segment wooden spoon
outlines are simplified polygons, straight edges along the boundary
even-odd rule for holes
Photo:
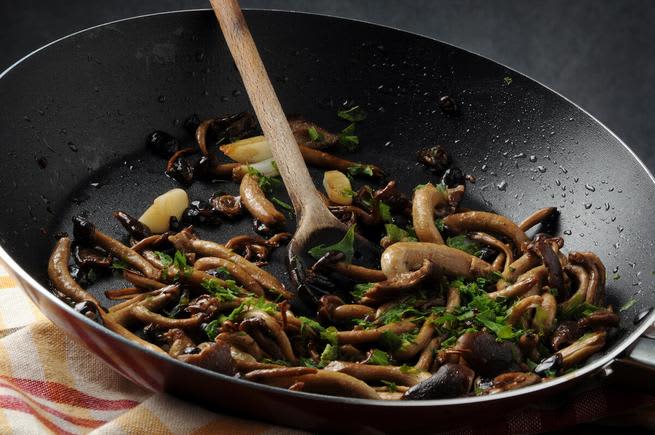
[[[300,292],[306,283],[304,272],[308,259],[307,251],[318,244],[333,244],[343,238],[348,228],[330,212],[321,195],[316,189],[262,61],[237,0],[210,0],[228,46],[239,71],[248,95],[264,134],[269,144],[278,169],[293,205],[297,219],[297,226],[293,237],[289,244],[288,258],[291,275]],[[358,236],[357,247],[360,258],[379,258],[378,249],[365,239]]]

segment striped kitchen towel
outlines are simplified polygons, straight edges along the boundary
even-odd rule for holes
[[[255,421],[246,420],[209,411],[162,393],[154,394],[139,387],[109,369],[104,363],[61,332],[40,313],[10,277],[0,270],[0,433],[31,434],[53,433],[60,434],[246,434],[290,434],[303,432]],[[498,433],[533,433],[564,428],[630,412],[626,418],[615,418],[607,423],[615,425],[636,425],[655,428],[655,398],[634,392],[614,390],[609,387],[597,387],[576,394],[564,404],[544,404],[501,417],[495,422],[483,421],[448,433],[453,434]],[[577,427],[576,432],[585,434],[584,427]]]

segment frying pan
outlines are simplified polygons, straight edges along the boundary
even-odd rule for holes
[[[115,22],[73,34],[32,53],[0,75],[0,141],[4,154],[0,162],[0,198],[3,209],[0,225],[1,259],[34,301],[53,322],[126,377],[149,389],[167,391],[210,407],[311,430],[383,432],[446,428],[469,416],[487,416],[563,390],[596,373],[608,374],[620,359],[633,358],[643,367],[655,366],[651,340],[641,335],[654,321],[653,244],[654,227],[650,206],[655,200],[654,179],[623,142],[583,110],[537,82],[492,61],[436,40],[370,24],[310,14],[248,10],[245,14],[286,113],[298,113],[334,131],[345,126],[334,114],[345,99],[366,107],[370,117],[357,128],[363,147],[353,158],[379,164],[407,191],[432,177],[414,158],[417,148],[442,144],[464,171],[478,177],[467,193],[468,207],[496,210],[517,221],[544,205],[557,205],[561,212],[559,228],[569,250],[594,250],[619,279],[609,280],[608,301],[616,308],[633,304],[621,313],[621,326],[607,350],[578,370],[546,383],[493,396],[410,402],[372,401],[285,391],[221,375],[143,350],[75,312],[47,291],[46,265],[55,232],[70,230],[70,216],[83,212],[103,230],[119,238],[123,234],[109,214],[117,208],[138,215],[154,197],[176,184],[162,175],[164,163],[145,150],[144,137],[155,128],[165,130],[191,143],[180,123],[193,112],[205,117],[249,109],[248,101],[212,13],[204,10],[158,14]],[[200,228],[201,236],[223,241],[235,234],[253,231],[246,220],[214,229]],[[216,190],[236,191],[237,186],[196,183],[189,190],[192,199],[206,199]],[[452,95],[458,103],[459,113],[453,117],[438,110],[439,96]],[[271,266],[275,274],[287,276],[281,261]],[[96,297],[113,284],[110,280],[97,285]]]

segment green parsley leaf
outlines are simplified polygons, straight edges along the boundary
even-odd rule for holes
[[[263,357],[261,361],[264,363],[280,365],[285,366],[290,366],[290,364],[288,361],[279,359],[264,358]]]
[[[440,232],[445,230],[445,226],[444,222],[442,218],[438,218],[436,219],[435,220],[435,224],[437,228]]]
[[[317,131],[317,130],[314,126],[310,126],[307,130],[308,134],[310,138],[313,142],[319,142],[323,139],[323,135]]]
[[[384,222],[389,222],[387,223],[393,222],[393,218],[391,214],[391,206],[381,201],[379,201],[378,206],[379,211],[381,217]]]
[[[254,177],[258,180],[258,184],[264,193],[269,193],[275,188],[282,185],[282,180],[278,177],[271,177],[263,175],[260,171],[248,165],[247,170],[248,174]]]
[[[218,279],[206,279],[201,282],[201,286],[206,289],[209,293],[213,294],[220,301],[228,301],[236,299],[242,292],[242,288],[236,285],[236,282],[232,280],[225,280],[226,287],[221,286]]]
[[[404,364],[402,365],[401,365],[399,369],[401,373],[408,374],[415,374],[419,372],[415,367]]]
[[[414,241],[418,240],[414,237],[410,236],[409,232],[404,230],[396,225],[394,224],[385,224],[386,235],[392,243],[403,241]]]
[[[322,244],[312,248],[307,252],[316,259],[320,258],[328,252],[342,252],[345,256],[345,261],[349,264],[352,260],[354,253],[355,229],[356,225],[351,225],[342,240],[332,245],[326,246]]]
[[[173,263],[173,258],[169,255],[163,252],[158,251],[154,251],[154,253],[162,264],[162,266],[167,267],[172,265]]]
[[[336,360],[338,357],[338,346],[328,343],[325,347],[320,357],[320,365],[324,367],[326,365],[330,362]]]
[[[461,250],[470,254],[475,255],[479,250],[479,246],[465,235],[457,235],[459,236],[449,237],[446,243],[449,247]]]
[[[377,365],[390,365],[390,360],[389,355],[385,352],[378,349],[372,349],[371,355],[367,361],[368,364]]]
[[[323,340],[327,341],[334,346],[338,346],[338,337],[337,335],[338,331],[335,326],[331,326],[321,331],[320,335]]]
[[[300,334],[304,335],[307,327],[308,328],[312,329],[314,332],[318,333],[323,332],[325,328],[322,326],[316,321],[312,319],[302,316],[300,316],[299,319],[301,323]]]
[[[367,118],[367,114],[358,104],[346,110],[339,110],[337,113],[338,117],[346,120],[352,122],[359,122],[364,120]]]
[[[317,364],[310,358],[300,358],[300,362],[303,366],[313,368],[319,368]]]
[[[503,79],[504,84],[507,86],[511,85],[513,81],[512,77],[508,76],[505,76]]]
[[[358,300],[364,297],[365,293],[372,288],[375,284],[370,282],[368,283],[362,283],[356,284],[353,291],[351,291],[351,295],[356,299]]]
[[[276,204],[290,212],[292,212],[294,211],[293,207],[289,204],[273,196],[272,198],[271,196],[271,201]]]
[[[401,337],[394,333],[390,331],[384,331],[379,341],[383,348],[387,349],[389,351],[394,351],[398,349],[402,346],[402,342]]]
[[[456,336],[452,336],[447,339],[441,342],[441,346],[439,346],[443,349],[448,348],[452,346],[456,343],[457,339],[457,337]]]
[[[612,279],[615,280],[619,280],[621,278],[620,274],[616,273],[612,275]]]
[[[204,331],[210,340],[210,341],[214,341],[216,337],[218,334],[221,323],[219,319],[215,319],[204,326]]]
[[[114,271],[118,271],[128,269],[129,265],[123,260],[114,260],[111,266],[112,270]]]
[[[348,174],[352,176],[363,175],[371,177],[374,175],[373,168],[371,165],[365,165],[357,163],[348,167],[347,170]]]
[[[620,307],[619,312],[622,312],[627,310],[637,303],[637,301],[633,298],[632,298]]]
[[[383,385],[387,386],[387,390],[390,392],[396,392],[398,388],[397,389],[397,384],[393,382],[382,380],[381,381]]]

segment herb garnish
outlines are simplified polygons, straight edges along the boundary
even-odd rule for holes
[[[355,229],[356,225],[351,225],[342,240],[332,245],[326,246],[322,244],[312,248],[307,252],[317,260],[327,253],[332,252],[342,252],[345,256],[345,260],[347,263],[351,263],[354,253]]]
[[[337,113],[338,117],[346,120],[352,122],[359,122],[364,120],[367,118],[367,114],[364,109],[357,105],[347,109],[343,110],[339,110]]]

